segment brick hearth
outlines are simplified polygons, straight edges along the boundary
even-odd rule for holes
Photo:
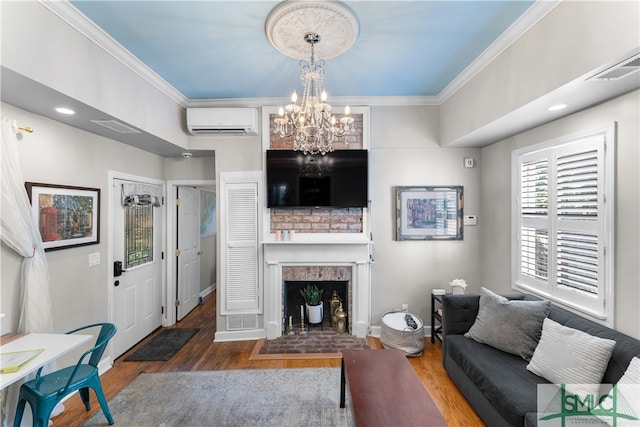
[[[353,349],[371,349],[367,339],[363,338],[357,338],[351,335],[337,332],[333,330],[326,330],[322,331],[312,330],[304,335],[284,336],[270,340],[265,340],[258,354],[291,354],[314,353],[338,353],[344,350]]]

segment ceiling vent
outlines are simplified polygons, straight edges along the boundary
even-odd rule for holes
[[[140,131],[127,125],[122,123],[115,120],[91,120],[91,122],[100,125],[109,129],[116,132],[123,134],[132,134],[141,133]]]
[[[589,81],[604,81],[617,80],[629,75],[640,70],[640,53],[633,56],[587,79]]]
[[[253,136],[258,135],[258,113],[256,108],[187,108],[187,127],[189,132],[194,135],[214,135],[237,136]]]

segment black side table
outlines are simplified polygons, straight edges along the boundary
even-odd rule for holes
[[[441,343],[442,339],[442,295],[436,295],[432,293],[431,296],[431,342],[435,343],[436,337]]]

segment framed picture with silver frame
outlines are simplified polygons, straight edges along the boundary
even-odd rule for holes
[[[396,191],[396,241],[417,240],[463,240],[463,186],[397,186]]]

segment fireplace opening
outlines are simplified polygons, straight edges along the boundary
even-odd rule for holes
[[[335,290],[340,300],[343,308],[346,313],[350,313],[349,308],[348,281],[323,281],[304,280],[300,281],[284,281],[283,294],[283,307],[284,311],[283,322],[283,331],[289,331],[290,317],[294,331],[299,331],[301,323],[301,308],[305,303],[300,291],[308,285],[314,285],[323,290],[322,298],[323,304],[323,319],[322,324],[309,325],[305,315],[305,327],[310,329],[337,330],[337,327],[332,326],[331,300]],[[349,317],[346,324],[351,325]]]

